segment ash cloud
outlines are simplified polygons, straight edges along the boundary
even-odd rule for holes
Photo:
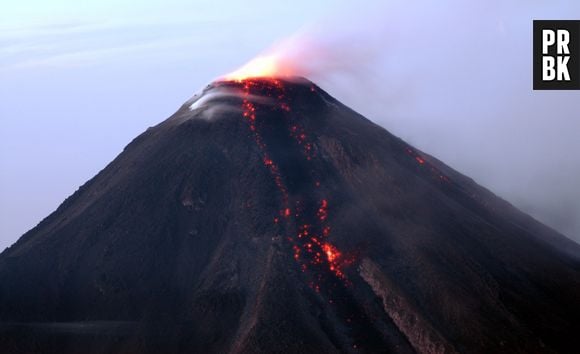
[[[541,221],[580,242],[580,116],[580,100],[577,92],[532,90],[532,20],[537,19],[580,19],[580,3],[571,1],[518,1],[462,2],[458,1],[426,2],[394,1],[362,7],[341,8],[316,25],[305,28],[290,39],[276,44],[272,50],[280,54],[284,65],[291,66],[295,73],[312,79],[340,100],[415,146],[441,159]]]

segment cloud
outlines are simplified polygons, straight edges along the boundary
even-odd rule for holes
[[[171,21],[136,21],[120,22],[57,23],[13,28],[0,34],[0,71],[40,68],[64,68],[74,66],[88,66],[100,64],[107,60],[135,60],[135,55],[139,54],[145,57],[153,57],[161,55],[163,50],[174,50],[173,57],[186,52],[178,48],[201,48],[211,37],[205,35],[211,27],[211,22]]]
[[[196,41],[190,37],[156,40],[152,40],[144,43],[132,44],[128,44],[120,46],[107,47],[67,52],[49,55],[43,57],[24,60],[14,63],[4,69],[24,69],[37,68],[83,66],[101,64],[107,60],[119,60],[119,58],[129,59],[140,53],[147,53],[153,55],[162,50],[169,50],[178,48]]]

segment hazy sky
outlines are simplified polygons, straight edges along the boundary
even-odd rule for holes
[[[2,4],[0,27],[0,251],[54,210],[62,201],[113,159],[133,137],[172,114],[183,102],[211,80],[234,69],[274,43],[289,37],[293,44],[287,55],[299,63],[300,70],[342,101],[413,144],[439,158],[541,220],[580,242],[580,91],[566,92],[531,91],[531,39],[532,19],[580,19],[580,1],[503,0],[391,1],[199,1],[172,0],[156,1],[21,1]]]

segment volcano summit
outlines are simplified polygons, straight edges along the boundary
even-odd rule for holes
[[[134,139],[115,160],[61,204],[59,208],[0,255],[0,353],[313,353],[572,352],[580,346],[580,246],[546,227],[436,159],[411,146],[340,103],[307,79],[248,78],[215,82],[181,107],[173,116]]]

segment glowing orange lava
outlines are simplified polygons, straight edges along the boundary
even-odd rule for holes
[[[298,263],[303,273],[312,268],[312,276],[316,279],[312,284],[312,288],[319,292],[321,283],[328,279],[328,272],[348,285],[348,281],[342,267],[353,263],[353,259],[344,256],[329,240],[332,228],[327,224],[328,218],[329,201],[325,198],[318,199],[317,203],[312,205],[313,201],[299,196],[293,196],[294,206],[290,205],[290,194],[286,185],[285,177],[275,159],[270,153],[263,136],[257,118],[258,112],[266,108],[250,101],[250,97],[254,90],[266,94],[271,97],[277,97],[278,102],[273,109],[279,110],[290,122],[288,134],[295,142],[305,160],[310,162],[316,157],[314,144],[309,140],[307,133],[298,121],[299,117],[292,113],[290,102],[287,98],[285,88],[281,81],[271,77],[259,79],[248,78],[248,77],[267,76],[273,73],[280,74],[279,68],[272,62],[267,60],[248,65],[238,72],[226,76],[230,81],[234,81],[236,85],[240,85],[244,92],[242,104],[242,116],[247,123],[255,142],[259,149],[264,167],[268,169],[281,195],[282,203],[279,213],[273,220],[275,225],[282,229],[295,223],[297,230],[295,237],[286,237],[292,243],[293,257]],[[319,176],[311,175],[313,188],[322,188]],[[308,196],[313,196],[319,194],[314,192]]]
[[[339,258],[341,254],[335,247],[330,244],[324,244],[323,246],[323,250],[325,253],[329,262],[333,263],[334,262]]]
[[[428,167],[432,175],[432,177],[436,178],[442,182],[448,183],[451,181],[450,180],[444,173],[434,166],[426,161],[423,157],[419,156],[419,154],[411,148],[407,147],[406,150],[407,154],[408,154],[415,159],[415,160],[419,165],[423,165]]]

